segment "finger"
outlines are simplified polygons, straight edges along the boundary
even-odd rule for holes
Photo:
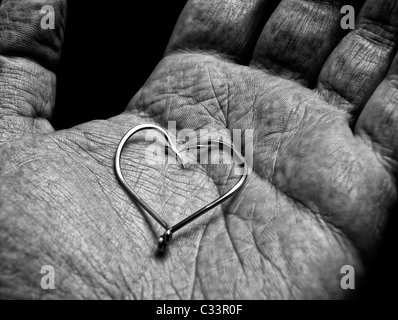
[[[396,175],[398,171],[398,82],[398,55],[397,55],[386,78],[379,86],[374,93],[365,107],[359,118],[355,128],[355,133],[370,141],[376,150],[377,149],[382,156],[384,165]]]
[[[0,114],[1,121],[0,130],[0,143],[14,135],[22,134],[37,127],[41,130],[50,130],[50,126],[45,121],[37,120],[42,117],[46,118],[50,117],[55,101],[55,91],[56,79],[53,72],[59,60],[65,25],[66,11],[66,0],[3,0],[0,6]]]
[[[192,51],[199,50],[218,54],[228,59],[242,63],[250,57],[256,40],[266,18],[265,8],[272,12],[270,8],[280,0],[250,0],[246,1],[226,0],[190,0],[186,6],[178,21],[166,51],[166,54],[181,50],[188,50]]]
[[[355,30],[351,32],[345,37],[326,62],[320,74],[317,87],[322,96],[329,102],[346,111],[351,115],[357,115],[385,76],[397,49],[398,41],[398,4],[396,0],[368,0],[360,12]]]
[[[265,69],[272,73],[296,80],[308,86],[313,86],[326,59],[343,36],[345,31],[341,27],[341,9],[346,1],[342,0],[334,1],[319,1],[313,0],[307,1],[283,0],[266,25],[258,41],[251,64],[257,67]],[[362,0],[350,1],[358,6],[362,4]]]

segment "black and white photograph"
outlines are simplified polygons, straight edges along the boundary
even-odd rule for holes
[[[175,318],[228,316],[235,319],[249,311],[249,300],[263,303],[269,300],[392,300],[398,285],[394,262],[397,242],[398,172],[398,0],[204,0],[140,1],[0,0],[0,300],[134,300],[155,302],[141,309],[142,316]]]

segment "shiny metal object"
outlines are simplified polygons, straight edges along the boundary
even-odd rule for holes
[[[169,226],[166,221],[155,212],[127,183],[123,175],[121,168],[121,154],[128,140],[137,133],[144,130],[155,130],[163,134],[168,145],[167,147],[176,155],[178,161],[183,168],[185,168],[184,163],[180,155],[180,152],[173,141],[165,130],[159,126],[151,124],[147,124],[134,127],[124,136],[120,142],[116,152],[115,163],[115,168],[117,177],[124,188],[132,197],[135,202],[149,213],[155,221],[156,221],[165,229],[165,233],[159,237],[158,248],[160,252],[165,252],[167,246],[172,240],[173,234],[223,202],[235,194],[242,186],[247,178],[248,170],[247,165],[244,158],[233,146],[223,142],[213,141],[206,145],[199,144],[194,147],[202,148],[220,147],[230,149],[228,150],[234,154],[234,156],[239,158],[240,164],[243,168],[243,172],[239,181],[226,193],[217,199],[200,209],[172,227]],[[184,148],[185,150],[192,147],[192,146]]]

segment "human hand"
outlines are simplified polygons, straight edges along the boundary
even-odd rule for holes
[[[284,0],[268,21],[260,37],[268,1],[191,1],[181,17],[164,58],[124,113],[106,121],[94,121],[66,130],[55,132],[48,121],[54,102],[55,77],[53,73],[60,52],[66,7],[65,1],[50,1],[56,9],[57,27],[52,32],[39,30],[39,12],[45,1],[9,1],[1,3],[1,18],[6,10],[18,21],[1,19],[0,66],[0,149],[0,241],[1,295],[10,297],[73,298],[339,298],[346,294],[340,287],[340,268],[345,265],[354,265],[358,276],[375,252],[389,213],[396,202],[397,112],[394,108],[397,97],[396,82],[397,60],[390,67],[397,48],[398,8],[395,0],[368,1],[363,8],[356,29],[345,37],[340,27],[340,4],[314,1]],[[158,228],[147,220],[118,183],[113,168],[116,147],[123,134],[136,125],[155,121],[167,128],[168,121],[176,121],[178,129],[209,129],[224,134],[235,129],[254,129],[254,169],[239,194],[177,235],[165,257],[155,255]],[[165,171],[147,164],[145,144],[134,142],[126,148],[123,158],[126,177],[145,200],[170,221],[177,221],[216,198],[228,183],[228,174],[216,166],[203,167],[202,171],[170,167]],[[57,286],[55,291],[41,291],[37,276],[42,265],[53,265],[56,271]]]

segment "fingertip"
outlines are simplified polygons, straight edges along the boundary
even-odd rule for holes
[[[66,0],[38,0],[34,1],[22,0],[6,0],[1,2],[0,9],[0,15],[2,18],[0,21],[0,55],[20,57],[26,57],[37,62],[44,67],[52,71],[57,67],[60,57],[66,23],[66,18],[67,4]]]

